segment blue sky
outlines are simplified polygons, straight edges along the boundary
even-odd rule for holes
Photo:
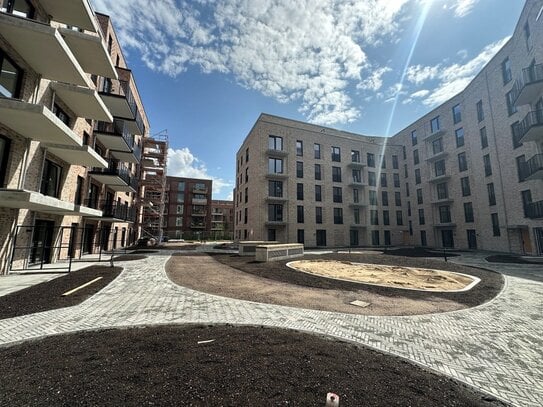
[[[214,199],[230,198],[235,177],[235,153],[261,112],[319,124],[367,135],[392,135],[463,89],[511,35],[524,4],[522,0],[164,0],[91,0],[95,10],[110,15],[138,84],[154,134],[166,128],[170,138],[169,175],[208,178],[214,179]]]

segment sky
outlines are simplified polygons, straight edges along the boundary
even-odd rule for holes
[[[158,0],[91,0],[94,9],[111,16],[129,66],[133,72],[150,122],[152,135],[167,129],[169,137],[168,175],[213,179],[213,199],[231,199],[235,180],[235,154],[261,112],[313,123],[365,135],[391,136],[462,90],[510,37],[524,4],[523,0]]]

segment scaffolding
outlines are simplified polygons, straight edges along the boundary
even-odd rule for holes
[[[168,136],[167,131],[163,131],[153,136],[144,138],[141,165],[139,215],[141,230],[140,237],[147,239],[154,239],[155,242],[160,243],[163,239],[163,228],[166,197],[166,174],[168,147]]]

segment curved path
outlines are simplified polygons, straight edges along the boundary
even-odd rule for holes
[[[493,301],[475,308],[442,314],[401,317],[379,317],[336,313],[256,303],[219,297],[176,286],[167,279],[165,265],[172,252],[160,252],[140,261],[120,263],[125,269],[118,278],[97,294],[78,306],[7,319],[0,321],[0,344],[7,344],[37,337],[74,331],[138,325],[196,323],[216,323],[253,324],[295,329],[329,335],[370,346],[377,349],[401,356],[467,383],[517,406],[538,406],[543,405],[543,299],[543,283],[539,277],[543,274],[542,266],[487,264],[482,254],[469,254],[454,258],[455,262],[471,265],[481,265],[501,271],[507,275],[504,291]],[[187,264],[186,267],[204,267],[215,260],[202,256],[200,264]],[[522,278],[513,275],[522,270]]]

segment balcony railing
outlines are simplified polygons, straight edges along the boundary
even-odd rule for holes
[[[128,168],[124,163],[113,161],[109,161],[108,168],[102,168],[96,167],[92,168],[91,173],[96,174],[108,176],[115,176],[119,178],[129,186],[136,190],[137,190],[138,186],[138,180],[136,177],[132,176]]]
[[[537,154],[533,156],[533,157],[526,161],[521,169],[522,174],[522,179],[524,180],[540,178],[543,179],[543,154]]]
[[[91,208],[98,209],[102,211],[102,218],[110,218],[117,219],[122,221],[135,222],[136,216],[136,208],[131,206],[127,204],[122,204],[118,202],[113,202],[106,200],[99,200],[91,198],[84,201],[84,206]]]
[[[109,123],[100,121],[96,122],[94,126],[94,132],[99,133],[103,133],[109,135],[115,135],[121,137],[126,143],[129,148],[134,148],[134,135],[130,134],[125,125],[125,122],[122,120],[115,119],[113,123]],[[111,146],[106,145],[107,149]],[[141,148],[140,150],[140,157],[141,155]]]
[[[531,219],[536,219],[543,218],[543,200],[527,204],[525,210],[526,216]]]
[[[536,100],[539,93],[543,86],[543,64],[536,64],[523,69],[520,78],[516,80],[512,90],[512,99],[517,106],[519,106],[530,103]]]
[[[98,81],[97,87],[99,92],[105,95],[112,96],[116,96],[125,98],[128,107],[132,115],[131,117],[125,117],[121,110],[113,111],[112,114],[117,115],[121,114],[120,118],[121,117],[127,118],[136,119],[137,109],[137,105],[133,94],[130,88],[130,83],[128,80],[114,79],[100,77]]]
[[[543,110],[539,110],[535,111],[532,111],[528,113],[517,128],[519,133],[517,139],[522,142],[533,141],[543,138]]]

